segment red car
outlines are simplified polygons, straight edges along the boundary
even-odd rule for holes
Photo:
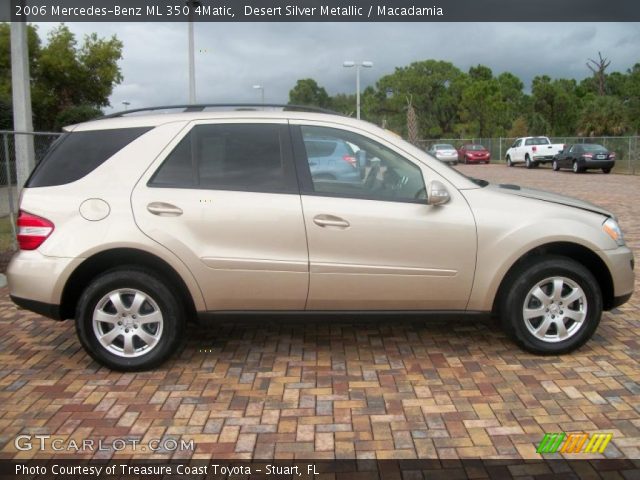
[[[458,155],[459,161],[465,164],[472,163],[483,163],[487,164],[490,163],[490,152],[486,148],[479,144],[469,144],[461,146],[458,150]]]

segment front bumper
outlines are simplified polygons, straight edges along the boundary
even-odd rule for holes
[[[614,287],[612,304],[604,307],[608,309],[617,307],[628,301],[634,291],[634,284],[635,280],[634,269],[635,263],[632,251],[628,247],[624,246],[613,250],[608,250],[600,252],[605,256],[613,282]]]
[[[456,154],[454,155],[436,155],[436,158],[441,161],[447,163],[458,162],[458,155]]]

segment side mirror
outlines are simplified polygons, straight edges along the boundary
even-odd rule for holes
[[[427,204],[435,206],[440,205],[444,205],[450,200],[450,196],[447,189],[440,181],[434,180],[429,183],[427,187]]]

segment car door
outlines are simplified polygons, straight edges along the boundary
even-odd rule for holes
[[[578,155],[579,157],[580,146],[576,144],[570,146],[567,151],[566,155],[564,157],[562,166],[569,168],[573,167],[572,166],[573,160],[577,158]]]
[[[521,139],[517,139],[513,146],[512,158],[512,162],[520,162],[524,161],[524,156],[522,152],[522,148],[523,150],[522,144],[523,140]]]
[[[306,301],[308,284],[308,255],[305,229],[292,155],[289,131],[286,121],[253,120],[247,121],[227,121],[223,123],[200,121],[189,124],[181,136],[170,143],[135,187],[131,200],[136,222],[147,235],[177,255],[194,274],[203,293],[208,310],[303,310]]]
[[[334,128],[320,123],[292,121],[292,132],[309,248],[310,282],[306,309],[314,310],[465,310],[469,296],[475,268],[476,242],[475,223],[469,207],[462,195],[444,179],[419,161],[409,158],[385,139],[351,127]],[[348,141],[366,154],[364,178],[351,181],[329,181],[311,178],[305,140],[319,137]],[[439,180],[448,185],[452,201],[441,206],[426,205],[425,181]]]

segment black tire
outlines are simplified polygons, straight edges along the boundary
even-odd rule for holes
[[[151,272],[132,266],[109,271],[94,279],[85,290],[79,299],[76,312],[76,331],[81,343],[89,355],[98,362],[114,370],[123,371],[135,371],[151,369],[159,365],[184,345],[186,320],[185,310],[179,298],[167,284]],[[134,348],[149,348],[149,351],[138,356],[125,356],[124,333],[119,334],[111,343],[112,351],[102,345],[98,339],[96,329],[107,328],[109,333],[111,328],[123,330],[128,324],[136,321],[136,314],[123,317],[124,324],[101,323],[96,327],[93,320],[99,302],[103,302],[105,297],[116,290],[121,295],[132,297],[128,308],[133,307],[133,296],[136,291],[146,296],[140,308],[155,313],[156,307],[161,315],[161,322],[144,325],[140,321],[142,314],[137,317],[139,324],[134,324],[142,335],[150,327],[152,335],[157,335],[157,339],[151,348],[132,330],[131,336]],[[107,305],[99,308],[105,310],[109,308],[115,311],[115,305],[108,300]],[[126,307],[125,297],[120,297],[122,304]],[[113,352],[119,348],[123,349],[120,354]],[[117,313],[108,313],[114,317],[118,318]]]
[[[511,160],[510,156],[507,156],[506,158],[506,162],[508,167],[513,167],[513,164]]]
[[[604,174],[608,174],[611,173],[611,168],[603,168],[602,171]]]
[[[579,166],[577,161],[574,160],[572,164],[572,171],[577,174],[582,172],[582,170]]]
[[[503,327],[512,339],[525,350],[537,354],[561,354],[570,352],[580,347],[591,338],[600,321],[602,310],[602,295],[599,285],[591,272],[579,263],[567,257],[549,255],[535,257],[519,266],[505,279],[508,290],[503,291],[500,301],[500,314]],[[586,312],[584,320],[580,323],[569,319],[567,331],[573,332],[567,338],[554,341],[541,339],[531,332],[524,317],[525,302],[535,300],[528,295],[536,285],[556,277],[565,278],[564,288],[572,288],[566,280],[570,281],[581,288],[584,294],[583,303]],[[558,309],[571,310],[568,308],[578,304],[574,302],[567,305],[554,301],[556,306],[550,307],[552,313],[544,313],[538,318],[531,319],[530,323],[540,320],[539,328],[545,321],[554,322],[548,318],[554,312],[558,314]],[[564,325],[567,318],[563,310],[559,310],[563,317],[558,316]],[[554,331],[560,333],[554,325],[545,332]],[[545,309],[544,305],[540,302],[540,308]],[[574,324],[576,329],[571,330]]]
[[[560,169],[559,165],[557,160],[553,160],[552,167],[553,171],[559,171]]]
[[[534,164],[531,160],[529,156],[530,155],[526,155],[525,160],[525,165],[527,169],[531,169],[534,168]]]

